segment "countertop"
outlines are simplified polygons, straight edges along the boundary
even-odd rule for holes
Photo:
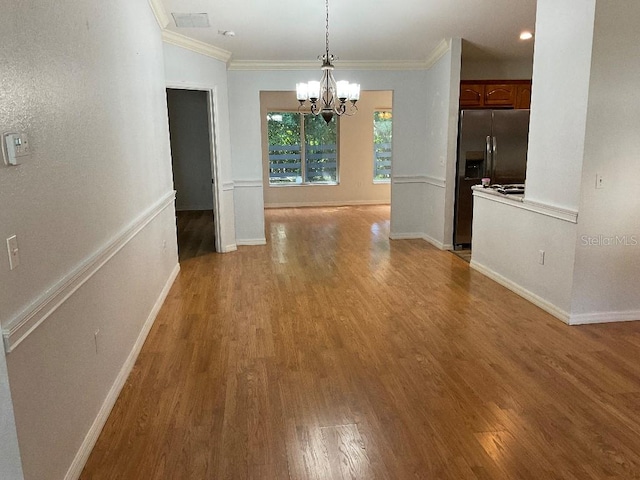
[[[481,198],[498,203],[526,210],[555,218],[572,223],[577,224],[578,212],[561,208],[555,206],[533,201],[526,199],[524,194],[507,194],[499,193],[496,189],[490,188],[485,188],[480,185],[476,185],[472,187],[474,197]]]
[[[474,195],[483,194],[495,196],[505,199],[509,199],[513,201],[522,203],[524,200],[524,194],[504,194],[499,192],[495,189],[490,187],[483,187],[480,185],[476,185],[472,187]]]

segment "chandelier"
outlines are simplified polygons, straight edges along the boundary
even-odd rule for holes
[[[332,62],[338,58],[329,53],[329,13],[328,0],[325,0],[326,6],[326,47],[325,54],[317,57],[322,61],[322,77],[320,81],[311,81],[307,83],[297,83],[296,88],[297,98],[300,104],[298,110],[304,106],[308,99],[310,103],[310,110],[313,115],[321,115],[327,124],[332,120],[334,114],[340,116],[345,115],[350,116],[357,112],[356,102],[360,99],[360,85],[346,81],[335,81],[333,74],[334,67]]]

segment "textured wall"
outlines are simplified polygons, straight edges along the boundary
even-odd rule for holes
[[[63,2],[20,1],[7,2],[0,17],[0,69],[0,132],[16,130],[29,133],[33,156],[18,167],[0,166],[0,240],[17,233],[22,265],[10,272],[6,254],[0,254],[0,322],[6,331],[43,300],[55,297],[57,288],[122,236],[124,231],[172,191],[162,49],[159,30],[146,0],[71,0]],[[121,371],[177,261],[173,207],[169,204],[85,283],[51,310],[51,314],[6,357],[25,478],[32,480],[63,479]],[[100,330],[100,349],[95,347],[94,332]]]
[[[162,51],[157,48],[159,35],[146,0],[106,2],[78,0],[61,3],[27,0],[11,3],[0,17],[0,64],[2,68],[2,101],[0,105],[0,131],[20,130],[29,133],[33,152],[32,158],[19,167],[0,167],[0,240],[17,233],[22,261],[20,268],[9,272],[7,255],[0,255],[0,283],[10,287],[0,289],[0,322],[5,328],[15,315],[43,294],[74,266],[81,263],[145,209],[172,188],[163,77],[157,70],[162,67]]]

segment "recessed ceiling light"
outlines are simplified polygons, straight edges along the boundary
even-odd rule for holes
[[[176,26],[180,28],[205,28],[210,27],[207,13],[172,13]]]
[[[218,30],[218,34],[225,36],[232,37],[233,37],[236,35],[234,31],[228,30]]]
[[[520,38],[522,40],[529,40],[533,38],[533,34],[531,32],[527,31],[523,31],[520,35],[519,39]]]

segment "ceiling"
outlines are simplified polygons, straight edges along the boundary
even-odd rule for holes
[[[520,31],[527,30],[534,32],[536,0],[329,0],[330,52],[344,62],[414,62],[418,64],[426,62],[443,39],[459,37],[466,40],[462,58],[475,59],[486,58],[512,60],[533,58],[533,41],[519,40]],[[166,29],[230,52],[232,62],[313,62],[325,49],[325,4],[323,0],[155,0],[167,14],[168,23]],[[171,13],[208,13],[210,28],[177,28]],[[234,37],[220,36],[218,31],[230,30],[236,33]]]

